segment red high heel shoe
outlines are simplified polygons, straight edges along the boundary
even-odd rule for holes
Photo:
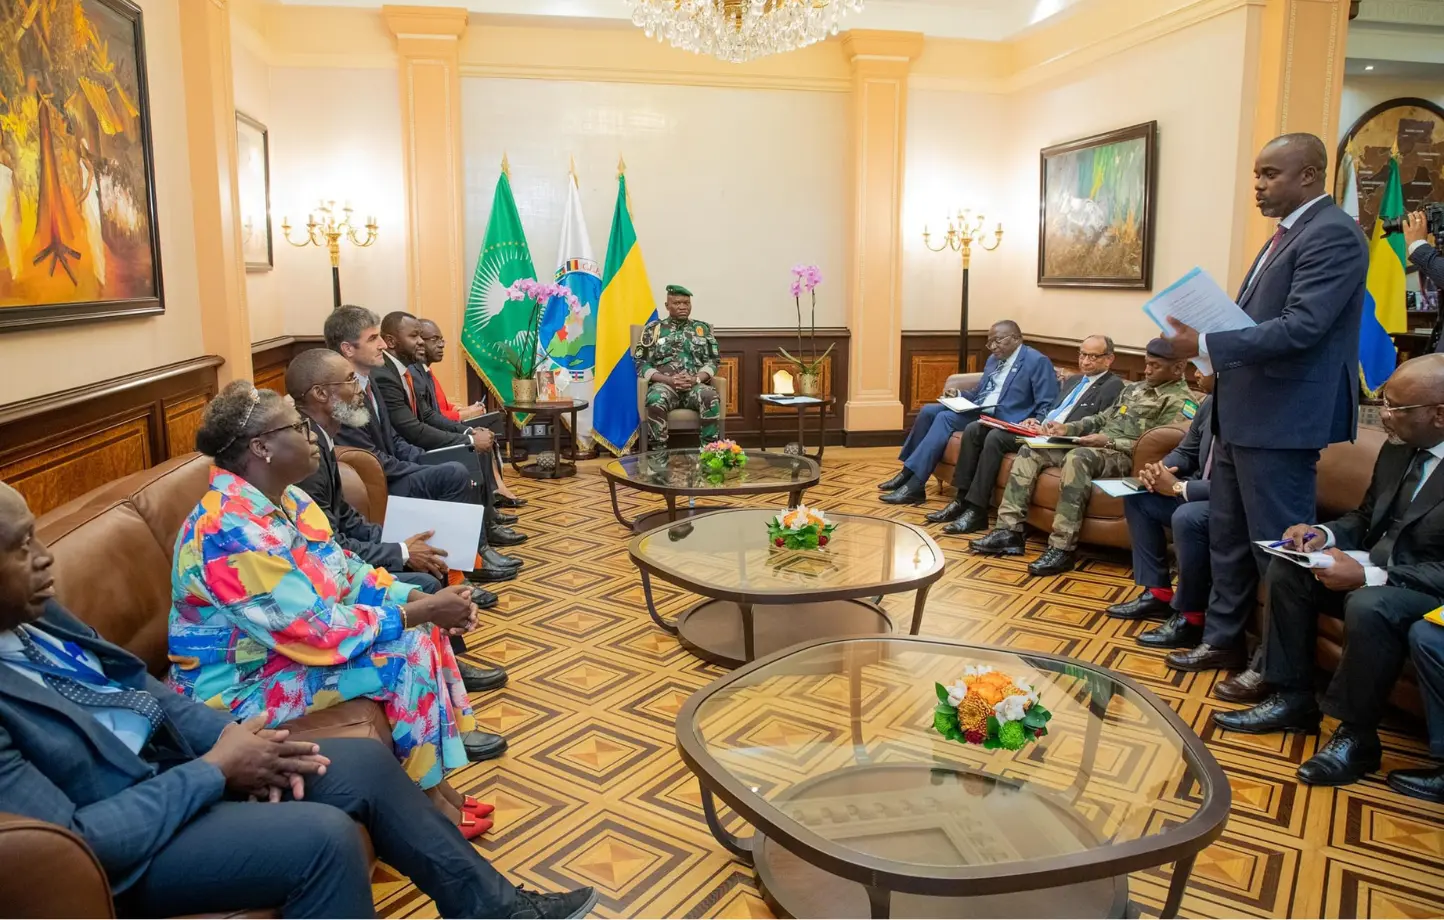
[[[482,802],[470,795],[463,795],[462,810],[478,818],[487,818],[494,813],[496,807],[492,804]]]

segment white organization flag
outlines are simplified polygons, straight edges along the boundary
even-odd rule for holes
[[[602,284],[601,267],[596,261],[584,218],[577,180],[573,169],[568,181],[568,198],[562,229],[555,277],[557,282],[569,288],[580,303],[579,309],[569,310],[563,298],[554,298],[548,306],[542,324],[540,341],[544,343],[555,370],[566,372],[564,379],[570,380],[563,395],[591,402],[594,394],[596,319]],[[592,410],[590,406],[577,416],[578,438],[586,447],[592,443]]]

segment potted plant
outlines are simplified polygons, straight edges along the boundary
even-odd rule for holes
[[[509,366],[513,373],[512,389],[514,399],[520,403],[535,403],[537,395],[537,365],[542,352],[539,341],[540,323],[547,304],[554,298],[562,298],[570,312],[576,317],[585,317],[589,311],[565,285],[522,278],[506,289],[508,301],[531,300],[532,306],[528,323],[510,339],[491,343],[489,347],[496,358]]]
[[[792,270],[794,280],[790,289],[795,301],[797,313],[798,356],[794,356],[783,349],[779,348],[780,355],[798,368],[798,390],[803,396],[821,396],[821,370],[824,362],[836,345],[831,343],[821,357],[816,352],[815,330],[816,298],[815,289],[822,281],[820,269],[817,265],[797,265]],[[803,360],[803,327],[800,298],[805,292],[811,297],[811,313],[808,340],[810,355],[809,360]]]

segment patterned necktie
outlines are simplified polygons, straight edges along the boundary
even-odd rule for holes
[[[150,724],[152,733],[165,722],[166,717],[155,697],[151,693],[129,689],[122,689],[112,692],[98,692],[83,682],[51,673],[58,667],[40,649],[25,629],[19,628],[13,631],[19,638],[23,653],[28,660],[34,664],[48,686],[63,697],[84,708],[95,708],[128,709],[146,718]]]
[[[1001,365],[999,365],[982,383],[978,391],[978,398],[981,399],[990,394],[997,384],[998,379],[1001,375]]]

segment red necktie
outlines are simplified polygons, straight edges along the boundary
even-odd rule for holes
[[[408,398],[408,403],[414,414],[416,412],[417,406],[415,391],[409,367],[403,374],[406,389]]]
[[[1270,258],[1283,239],[1288,229],[1281,222],[1272,237],[1270,243],[1260,264],[1261,268]]]

